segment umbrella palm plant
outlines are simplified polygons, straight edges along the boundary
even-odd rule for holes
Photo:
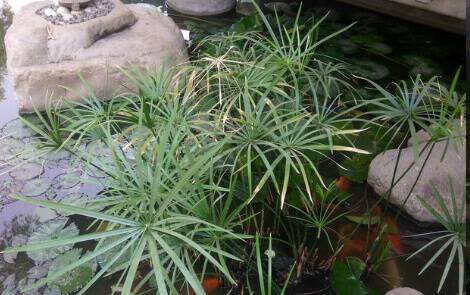
[[[121,275],[117,284],[124,295],[135,292],[151,279],[156,281],[158,294],[174,294],[179,287],[187,285],[197,294],[205,294],[198,277],[197,264],[210,265],[213,270],[225,275],[230,282],[234,283],[224,260],[237,258],[219,247],[224,239],[239,239],[243,237],[232,232],[230,224],[225,224],[223,228],[201,219],[194,213],[198,206],[190,199],[203,201],[219,188],[209,185],[206,172],[212,167],[217,159],[217,154],[224,142],[210,144],[198,153],[191,152],[183,142],[186,138],[185,128],[177,130],[163,126],[155,131],[155,138],[154,148],[149,151],[138,145],[130,145],[125,152],[117,139],[111,132],[110,124],[102,130],[104,135],[103,143],[109,151],[110,161],[98,161],[93,164],[112,178],[97,200],[93,200],[93,209],[18,196],[14,198],[36,205],[45,207],[69,214],[76,214],[89,217],[100,223],[101,230],[72,238],[64,238],[32,244],[3,252],[33,251],[87,241],[95,241],[96,245],[93,251],[86,254],[73,263],[28,287],[31,290],[49,283],[80,266],[105,254],[113,253],[95,276],[78,294],[83,294],[103,275],[120,271]],[[146,277],[135,288],[136,274],[144,265],[152,265]]]

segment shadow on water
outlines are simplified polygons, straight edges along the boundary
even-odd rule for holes
[[[365,11],[329,1],[323,1],[322,7],[316,2],[316,11],[332,10],[331,17],[335,26],[344,26],[354,21],[359,22],[342,40],[339,46],[352,46],[348,39],[357,40],[354,50],[339,52],[337,47],[331,47],[331,54],[352,63],[368,61],[373,70],[390,72],[380,81],[384,84],[401,79],[406,79],[415,72],[420,70],[450,78],[457,68],[465,63],[464,38],[400,20]],[[0,232],[5,231],[5,225],[13,220],[20,214],[25,215],[38,213],[37,208],[21,203],[8,201],[8,194],[18,192],[50,199],[59,199],[79,194],[93,195],[100,191],[98,187],[79,185],[73,180],[82,172],[70,162],[70,155],[56,155],[39,160],[23,171],[31,176],[6,174],[0,175]],[[0,32],[0,79],[1,83],[0,94],[0,164],[7,153],[13,154],[31,143],[32,134],[23,130],[7,141],[2,137],[17,132],[21,128],[13,119],[17,118],[17,105],[10,80],[6,71],[3,38],[12,16],[2,9]],[[398,280],[405,286],[412,286],[427,294],[434,294],[442,266],[441,261],[437,261],[424,276],[416,277],[429,255],[424,254],[406,263],[403,258],[393,259],[394,263],[385,267],[393,268],[383,271],[396,277],[390,278],[373,278],[370,284],[380,290],[387,290],[391,288],[386,280]],[[201,21],[210,25],[227,25],[236,21],[240,17],[233,12],[223,17],[191,18],[180,15],[170,10],[170,14],[182,28],[187,29],[188,23]],[[397,224],[401,235],[410,235],[418,233],[423,230],[408,218],[401,218]],[[426,242],[413,239],[403,239],[404,252],[411,253]],[[109,284],[103,283],[88,294],[109,294]],[[159,6],[163,1],[147,0],[142,1],[126,0],[125,3],[147,3]],[[450,295],[456,288],[456,280],[451,280],[446,287]],[[368,189],[362,186],[355,189],[357,195]],[[71,219],[80,226],[84,221]],[[4,274],[0,273],[0,278],[5,279]],[[314,7],[311,0],[308,5]]]

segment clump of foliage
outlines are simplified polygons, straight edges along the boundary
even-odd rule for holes
[[[410,259],[433,245],[444,242],[440,248],[435,253],[427,262],[418,274],[420,275],[430,267],[434,261],[444,254],[445,250],[450,250],[438,287],[438,294],[441,290],[446,280],[449,276],[449,270],[457,259],[459,294],[464,294],[465,280],[465,261],[466,233],[466,191],[462,190],[462,195],[457,195],[451,179],[449,179],[448,186],[451,196],[452,206],[448,208],[441,193],[434,184],[431,184],[435,200],[438,205],[437,208],[433,207],[430,202],[420,197],[419,200],[423,206],[445,229],[444,231],[431,232],[423,235],[432,235],[436,236],[435,238],[408,257]]]

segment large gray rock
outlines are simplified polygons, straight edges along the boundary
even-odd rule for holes
[[[205,16],[216,15],[228,12],[234,8],[236,4],[236,0],[168,0],[167,2],[170,7],[175,10],[184,14],[198,16]]]
[[[147,71],[155,71],[162,67],[169,67],[187,60],[186,47],[179,29],[171,19],[153,9],[138,5],[124,5],[118,0],[113,0],[115,7],[108,15],[78,24],[68,25],[53,25],[35,13],[50,2],[35,2],[25,6],[19,10],[6,34],[5,41],[7,56],[7,65],[19,103],[20,112],[33,112],[33,105],[42,110],[51,98],[53,104],[61,98],[72,100],[80,99],[78,94],[86,94],[86,89],[77,74],[81,74],[99,98],[106,99],[130,89],[120,68],[135,67]]]
[[[433,183],[444,198],[447,207],[452,212],[452,203],[449,185],[449,176],[452,182],[453,187],[457,197],[458,207],[462,206],[464,201],[463,194],[465,187],[466,152],[465,133],[465,123],[458,133],[463,136],[457,140],[452,140],[448,146],[447,141],[437,142],[431,152],[429,145],[420,157],[416,160],[414,150],[412,146],[406,148],[402,150],[399,163],[397,169],[395,182],[412,163],[414,165],[395,186],[392,190],[389,201],[399,207],[403,206],[403,208],[409,215],[422,222],[436,222],[433,216],[422,206],[417,197],[418,196],[422,197],[436,209],[441,212],[436,201],[430,184]],[[394,169],[398,156],[398,148],[380,153],[370,164],[368,178],[368,182],[380,196],[386,196],[390,187]],[[421,175],[408,200],[406,199],[410,191],[429,152],[430,154]],[[423,150],[426,146],[427,142],[421,142],[418,147],[419,151]],[[422,134],[421,139],[427,138]]]
[[[406,287],[401,287],[403,288],[396,288],[391,290],[384,295],[422,295],[424,294],[414,289]]]

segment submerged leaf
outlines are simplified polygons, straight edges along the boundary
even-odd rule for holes
[[[346,218],[352,222],[364,225],[373,225],[377,224],[381,221],[381,217],[379,216],[360,216],[346,215]]]
[[[365,59],[360,59],[352,62],[353,66],[352,70],[355,74],[374,80],[381,80],[387,77],[390,73],[389,69],[385,65],[379,64],[371,60]]]

